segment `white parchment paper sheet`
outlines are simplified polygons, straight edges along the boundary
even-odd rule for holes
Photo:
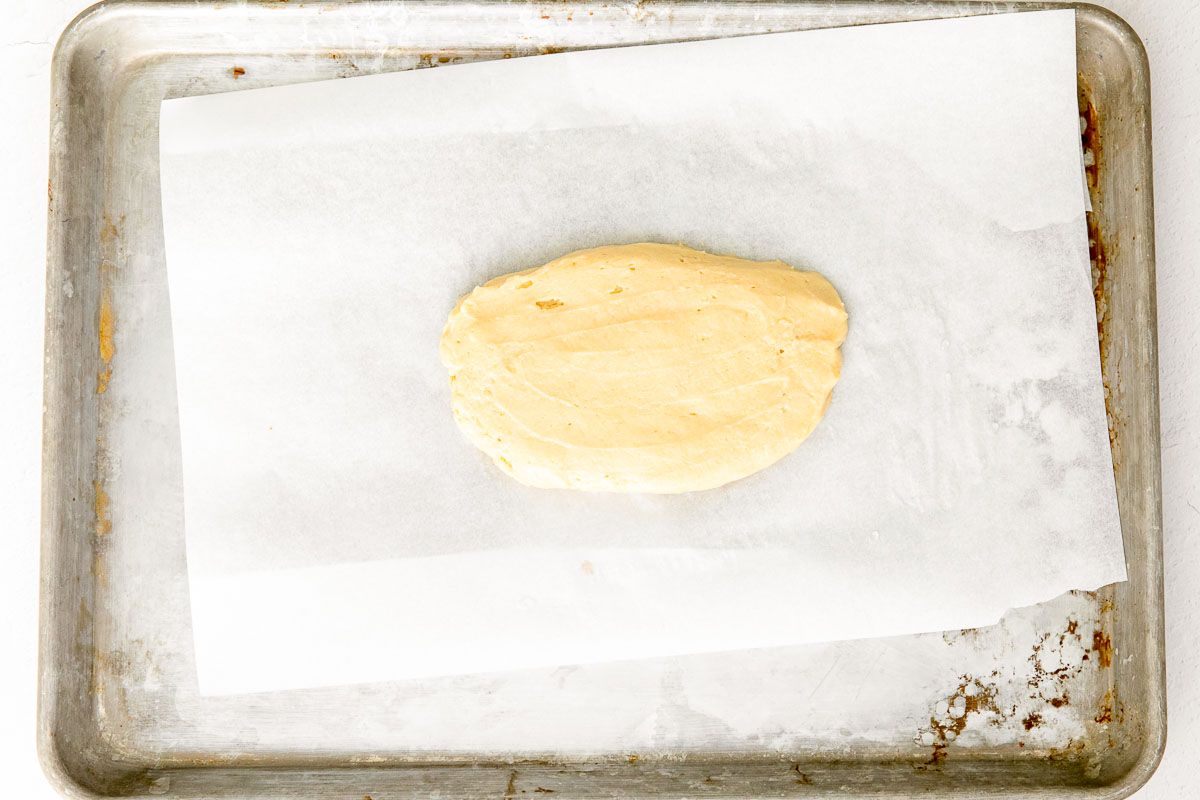
[[[162,106],[162,190],[182,435],[189,574],[200,690],[222,694],[749,648],[985,625],[1012,608],[1125,578],[1104,412],[1081,185],[1073,11],[1051,11],[563,54],[164,101]],[[503,475],[465,441],[453,423],[436,343],[456,298],[488,279],[589,245],[658,240],[820,270],[840,289],[851,316],[843,376],[826,419],[800,449],[769,470],[719,490],[667,498],[529,490]]]

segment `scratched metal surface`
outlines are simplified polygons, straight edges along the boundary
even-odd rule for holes
[[[113,2],[86,11],[63,36],[54,60],[48,260],[39,742],[44,765],[61,790],[79,796],[253,797],[572,796],[787,796],[1124,797],[1156,766],[1165,737],[1161,581],[1161,530],[1148,71],[1137,36],[1108,12],[1081,6],[1078,17],[1081,113],[1093,206],[1089,219],[1112,440],[1130,581],[1011,614],[998,626],[970,631],[781,649],[769,660],[733,654],[230,698],[199,698],[195,692],[184,559],[179,445],[157,177],[157,109],[166,97],[593,47],[1047,7],[1043,4],[882,2],[547,4],[448,2],[306,3]]]

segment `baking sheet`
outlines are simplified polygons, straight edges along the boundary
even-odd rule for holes
[[[161,98],[562,50],[1031,8],[1037,4],[909,3],[658,3],[543,6],[397,2],[259,5],[154,2],[109,3],[68,27],[55,54],[47,308],[47,376],[39,726],[39,747],[48,776],[64,793],[135,796],[426,796],[431,788],[469,798],[553,790],[558,798],[596,795],[690,797],[700,792],[838,794],[847,784],[888,796],[928,793],[1025,797],[1032,791],[1111,798],[1129,795],[1153,771],[1164,742],[1161,538],[1148,65],[1136,33],[1112,13],[1082,4],[1077,11],[1078,88],[1094,213],[1088,216],[1110,429],[1129,572],[1128,581],[1008,614],[1001,625],[958,633],[827,643],[770,651],[777,669],[767,671],[751,652],[216,698],[197,697],[184,551],[181,462],[158,179],[158,117]],[[932,718],[955,704],[964,674],[995,685],[1004,716],[973,712],[930,729]],[[98,304],[102,290],[112,291],[116,353],[108,391],[96,396]],[[1048,676],[1041,654],[1071,629],[1090,647],[1080,669]],[[79,536],[95,525],[101,495],[111,535]],[[771,701],[771,715],[744,699],[748,682]]]
[[[751,647],[977,625],[1070,588],[1090,588],[1124,578],[1096,354],[1080,186],[1072,12],[801,34],[581,54],[252,92],[163,104],[163,190],[183,437],[189,569],[201,688],[216,693]],[[845,371],[830,414],[809,443],[780,465],[721,492],[677,498],[582,496],[522,489],[498,474],[458,438],[449,416],[435,338],[456,296],[495,274],[538,263],[571,248],[644,237],[820,268],[841,290],[852,315]],[[858,67],[886,55],[887,77]],[[958,80],[918,81],[948,71]]]

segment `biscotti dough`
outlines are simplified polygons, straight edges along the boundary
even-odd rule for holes
[[[705,253],[684,246],[644,243],[578,250],[537,268],[498,277],[463,297],[449,316],[441,341],[440,355],[449,372],[453,414],[468,438],[518,481],[536,487],[629,492],[676,493],[714,488],[762,470],[798,447],[821,420],[841,371],[840,346],[847,334],[847,315],[835,288],[818,273],[799,271],[780,261],[760,262]]]

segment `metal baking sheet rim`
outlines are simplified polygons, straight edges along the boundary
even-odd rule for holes
[[[1008,761],[1014,783],[980,786],[969,775],[913,782],[911,763],[873,764],[875,783],[853,761],[818,763],[781,771],[770,756],[692,759],[697,771],[679,763],[673,777],[639,770],[636,757],[583,765],[533,760],[514,763],[425,763],[377,768],[312,757],[284,771],[315,794],[340,797],[366,783],[384,788],[383,796],[417,795],[432,789],[481,796],[515,797],[519,783],[543,792],[538,775],[567,796],[656,794],[666,796],[694,793],[717,764],[740,771],[738,778],[702,791],[726,796],[842,794],[854,784],[876,796],[1039,796],[1106,798],[1129,797],[1152,776],[1165,748],[1166,722],[1162,584],[1161,500],[1149,110],[1149,69],[1144,49],[1134,30],[1111,12],[1089,4],[948,2],[931,4],[800,2],[708,6],[797,13],[796,28],[1061,7],[1077,8],[1081,59],[1080,88],[1088,99],[1127,70],[1129,109],[1115,122],[1099,113],[1092,118],[1101,141],[1113,131],[1129,135],[1120,165],[1102,168],[1099,149],[1089,171],[1096,213],[1094,267],[1099,269],[1098,307],[1107,306],[1116,281],[1139,281],[1140,294],[1131,300],[1133,331],[1121,330],[1123,338],[1136,337],[1140,359],[1126,368],[1139,371],[1144,381],[1131,388],[1113,380],[1114,456],[1122,498],[1132,497],[1139,518],[1124,525],[1131,580],[1117,591],[1116,613],[1135,628],[1117,643],[1147,659],[1140,677],[1142,702],[1136,734],[1141,745],[1131,763],[1108,783],[1089,785],[1049,785],[1035,781],[1037,770]],[[297,781],[261,782],[270,769],[221,768],[222,784],[206,784],[204,757],[198,754],[192,770],[130,769],[104,753],[82,753],[64,733],[59,702],[70,689],[68,667],[99,656],[91,649],[91,586],[69,565],[88,563],[96,546],[65,498],[87,493],[88,444],[81,436],[89,391],[71,380],[66,360],[89,340],[85,315],[62,297],[67,240],[79,234],[79,222],[55,204],[54,192],[97,190],[70,170],[67,136],[72,124],[69,70],[89,33],[124,15],[173,15],[185,23],[194,4],[112,0],[87,9],[64,31],[54,54],[49,199],[39,678],[38,749],[44,770],[57,790],[69,796],[267,797],[296,791]],[[1117,369],[1108,350],[1113,338],[1111,313],[1102,317],[1099,331],[1106,376]],[[651,3],[625,5],[632,16],[684,8],[690,4]],[[1124,63],[1088,63],[1082,56],[1102,47],[1114,48]],[[587,5],[532,6],[542,20]],[[1137,486],[1121,486],[1126,464],[1137,471]],[[1122,453],[1124,438],[1140,441],[1137,453]],[[462,3],[467,10],[514,4]],[[292,9],[268,0],[265,4],[288,14]],[[565,772],[578,779],[567,788]],[[105,269],[102,253],[94,268]]]

